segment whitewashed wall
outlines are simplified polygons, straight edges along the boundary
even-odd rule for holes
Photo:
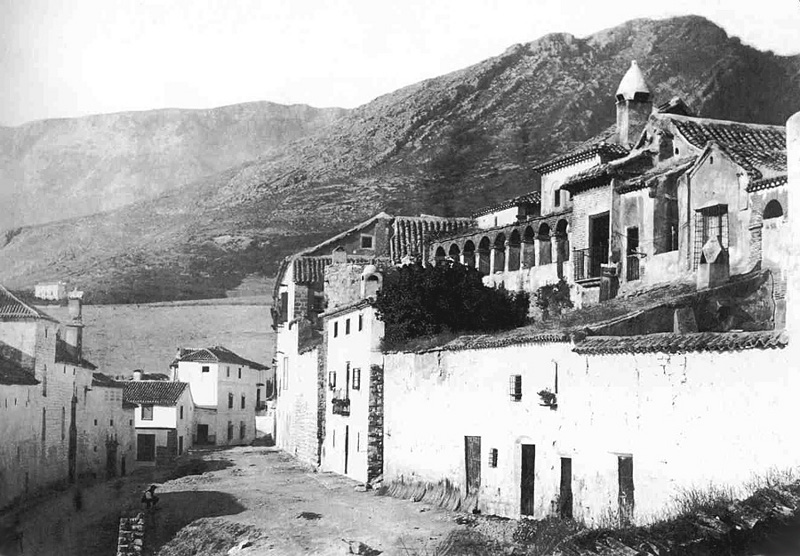
[[[796,399],[800,389],[800,377],[795,371],[787,349],[677,355],[637,355],[581,356],[572,352],[570,343],[551,343],[478,350],[386,355],[385,364],[385,480],[436,482],[447,479],[463,489],[465,478],[465,435],[482,436],[480,508],[486,513],[512,517],[520,516],[520,444],[536,445],[535,485],[536,519],[552,514],[560,483],[560,457],[572,457],[575,518],[591,523],[616,510],[618,492],[617,455],[631,454],[634,460],[635,520],[643,523],[662,514],[680,489],[719,484],[740,484],[771,469],[800,465],[800,445],[792,441],[800,412]],[[554,389],[556,363],[558,367],[558,409],[542,408],[537,392],[547,387]],[[519,403],[509,399],[509,376],[513,374],[522,374],[523,396]],[[489,468],[488,449],[498,448],[498,468]]]

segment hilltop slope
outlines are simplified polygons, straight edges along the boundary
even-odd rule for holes
[[[333,121],[346,111],[339,109],[318,109],[303,105],[287,106],[266,102],[254,102],[204,110],[167,109],[37,121],[14,127],[0,127],[0,204],[5,207],[2,227],[36,224],[113,209],[143,200],[246,161],[317,130]]]
[[[781,57],[746,46],[709,21],[693,16],[658,21],[637,20],[583,39],[564,34],[549,35],[459,71],[403,88],[351,111],[330,126],[258,158],[162,195],[157,199],[91,217],[20,230],[0,251],[0,280],[18,287],[41,278],[65,277],[77,280],[99,299],[136,300],[219,296],[252,273],[271,274],[279,258],[381,210],[398,213],[467,214],[483,206],[531,189],[531,165],[608,130],[615,120],[613,93],[633,58],[645,71],[658,103],[680,94],[700,116],[779,124],[800,107],[800,56]]]

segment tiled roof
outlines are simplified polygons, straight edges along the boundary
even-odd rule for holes
[[[0,319],[5,320],[16,320],[39,319],[49,320],[57,323],[57,321],[43,312],[23,302],[11,293],[4,287],[0,284]]]
[[[293,277],[295,283],[302,284],[320,282],[324,281],[324,271],[332,262],[332,257],[328,256],[302,256],[293,260]],[[370,257],[347,255],[347,262],[357,264],[375,264],[377,265],[390,262],[388,258]]]
[[[641,173],[641,169],[631,169],[627,167],[628,164],[640,161],[643,159],[649,159],[649,152],[642,150],[629,153],[627,156],[589,168],[570,177],[563,184],[560,189],[568,191],[572,194],[598,186],[607,185],[612,177],[619,177],[623,178],[636,175]]]
[[[668,118],[684,138],[696,148],[703,149],[711,142],[715,143],[749,174],[751,179],[760,179],[765,172],[786,172],[786,130],[781,126],[755,124],[681,116],[667,114],[658,117]]]
[[[392,236],[390,242],[390,257],[393,262],[399,262],[406,256],[427,258],[426,247],[430,240],[443,234],[451,234],[476,225],[472,218],[450,218],[429,216],[409,217],[395,217],[392,229]]]
[[[472,214],[474,218],[524,204],[541,204],[541,197],[540,192],[536,191],[507,200],[493,206],[482,209]]]
[[[254,361],[248,360],[221,346],[215,346],[213,347],[205,348],[194,350],[182,355],[178,360],[185,362],[202,362],[225,363],[249,367],[256,370],[265,370],[270,368]]]
[[[666,164],[661,164],[633,178],[627,180],[615,189],[620,193],[625,193],[645,188],[655,184],[659,179],[674,175],[680,174],[690,169],[698,159],[697,155],[679,160],[669,159]]]
[[[782,186],[788,184],[788,176],[785,174],[780,175],[769,178],[764,178],[752,181],[747,187],[747,192],[753,192],[772,188]]]
[[[94,372],[92,375],[92,386],[104,387],[111,388],[124,388],[124,383],[116,380],[109,376],[99,372]]]
[[[622,157],[629,153],[629,149],[624,146],[604,141],[600,141],[559,156],[533,168],[536,171],[541,174],[547,173],[591,158],[597,155],[601,155],[601,162]]]
[[[0,356],[0,385],[20,385],[27,386],[40,384],[35,378],[33,369],[25,369],[22,365],[15,361]]]
[[[776,349],[785,347],[788,343],[788,336],[785,331],[750,331],[746,332],[711,332],[689,333],[659,333],[640,336],[602,336],[588,337],[576,345],[573,351],[585,355],[616,354],[658,353],[715,352],[737,351],[748,349]]]
[[[189,385],[183,382],[145,381],[129,381],[124,384],[124,389],[123,400],[128,403],[167,406],[175,406],[183,393]]]

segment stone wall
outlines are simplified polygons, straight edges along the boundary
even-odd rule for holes
[[[135,517],[131,518],[120,518],[118,534],[117,556],[129,556],[138,555],[143,554],[145,534],[145,520],[143,514],[139,514]]]
[[[344,263],[346,264],[331,264],[325,270],[325,284],[324,288],[328,310],[353,303],[361,299],[360,287],[361,281],[361,276],[364,266],[363,264]]]
[[[370,367],[369,384],[369,407],[368,428],[367,481],[371,482],[383,474],[383,444],[384,422],[383,391],[384,387],[383,380],[383,368],[377,364]]]

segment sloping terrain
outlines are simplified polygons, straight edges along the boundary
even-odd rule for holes
[[[782,124],[800,105],[800,56],[783,57],[749,48],[706,19],[692,16],[659,21],[637,20],[583,39],[564,34],[549,35],[462,70],[398,90],[351,111],[329,127],[248,162],[168,192],[158,198],[104,214],[42,226],[13,230],[0,250],[0,281],[19,288],[43,278],[68,278],[93,292],[95,301],[133,301],[217,296],[238,285],[247,274],[272,274],[280,258],[384,209],[389,213],[468,214],[478,208],[529,190],[532,186],[532,166],[591,137],[605,134],[615,119],[613,93],[632,59],[636,59],[648,77],[657,103],[679,94],[701,116]]]
[[[303,105],[287,106],[266,102],[253,102],[203,110],[168,109],[89,116],[79,118],[36,121],[12,128],[0,126],[0,203],[4,208],[2,228],[41,223],[113,209],[152,197],[251,159],[324,127],[344,113],[343,109],[318,109]]]

